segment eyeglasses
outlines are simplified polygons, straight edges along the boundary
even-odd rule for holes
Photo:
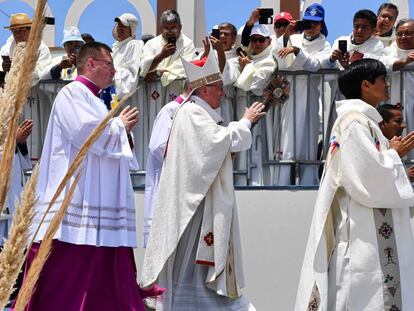
[[[251,37],[250,40],[252,43],[261,42],[259,43],[264,43],[266,39],[266,37]]]
[[[406,36],[404,37],[409,37],[414,35],[414,32],[412,31],[407,31],[403,32],[398,32],[397,31],[396,36],[402,38],[400,37]]]
[[[286,27],[290,24],[288,23],[275,23],[274,26],[274,28],[279,28]]]
[[[172,33],[176,34],[180,31],[179,30],[177,27],[173,27],[169,29],[167,28],[163,28],[162,27],[161,32],[165,34],[168,33]]]
[[[108,67],[113,68],[114,68],[114,64],[113,62],[99,59],[97,59],[91,58],[95,61],[99,61],[105,63]]]

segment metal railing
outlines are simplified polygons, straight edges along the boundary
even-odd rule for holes
[[[252,131],[253,144],[251,149],[237,155],[234,161],[234,178],[236,186],[318,186],[320,172],[323,165],[329,142],[330,130],[336,117],[334,101],[342,98],[337,86],[338,70],[321,70],[315,73],[304,71],[284,71],[279,72],[290,80],[290,99],[282,106],[272,107],[267,114]],[[160,82],[147,83],[140,81],[141,86],[128,103],[140,109],[140,121],[134,130],[136,155],[141,169],[130,174],[135,186],[144,184],[149,141],[154,120],[162,107],[183,91],[184,81],[178,80],[163,88]],[[48,120],[52,105],[57,93],[66,82],[54,81],[42,81],[32,89],[22,117],[34,119],[34,128],[28,142],[30,155],[36,160],[40,157]],[[245,107],[262,98],[248,92],[228,86],[221,110],[227,123],[242,117]],[[405,105],[407,96],[404,81],[411,81],[405,75],[414,75],[414,71],[405,71],[393,74],[401,80],[399,91],[400,102]],[[414,107],[404,111],[408,131],[414,130],[414,122],[410,122],[410,113],[414,121]],[[413,159],[414,155],[407,160]]]

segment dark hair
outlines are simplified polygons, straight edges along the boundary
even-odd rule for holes
[[[148,41],[154,38],[155,37],[151,34],[144,34],[141,36],[141,40],[145,43],[144,44]]]
[[[109,53],[113,53],[112,52],[111,48],[107,45],[103,43],[95,41],[93,42],[85,43],[85,44],[81,46],[79,52],[78,52],[76,61],[77,65],[77,69],[80,74],[82,73],[88,59],[89,58],[98,58],[102,56],[103,49],[109,52]]]
[[[238,36],[237,35],[237,31],[236,27],[232,24],[228,22],[223,22],[218,25],[218,29],[225,28],[230,28],[231,32],[231,35],[234,37]]]
[[[374,83],[379,76],[386,75],[386,69],[383,63],[378,60],[366,58],[367,59],[361,59],[354,62],[349,65],[348,69],[342,72],[338,78],[339,88],[343,95],[348,99],[361,99],[361,85],[364,80]]]
[[[391,112],[392,110],[401,111],[400,106],[400,105],[382,104],[377,107],[377,110],[385,122],[389,122],[393,115]]]
[[[378,15],[380,14],[383,9],[394,9],[396,12],[396,17],[398,16],[399,12],[398,7],[395,5],[391,3],[385,2],[387,3],[382,3],[378,9],[377,14]]]
[[[364,10],[360,10],[355,13],[353,18],[353,22],[355,22],[356,19],[364,19],[368,20],[372,28],[375,28],[377,23],[377,17],[373,11],[366,9],[362,9]]]
[[[408,18],[404,18],[400,20],[399,20],[396,25],[396,28],[394,29],[398,30],[399,27],[406,23],[414,23],[414,19]]]
[[[87,42],[87,40],[94,41],[95,41],[95,40],[91,34],[87,33],[82,33],[81,36],[84,41]]]

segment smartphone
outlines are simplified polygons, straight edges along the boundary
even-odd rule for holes
[[[172,45],[176,46],[176,37],[168,37],[167,42],[169,44],[174,44]]]
[[[55,25],[55,18],[53,17],[44,17],[44,23],[47,25]]]
[[[211,36],[215,37],[216,39],[220,39],[220,30],[218,29],[213,28],[211,32]]]
[[[312,22],[308,20],[301,20],[296,22],[295,30],[297,31],[301,31],[309,29],[312,27]]]
[[[240,47],[236,49],[236,53],[241,57],[246,57],[247,53],[246,55],[246,52]]]
[[[273,22],[273,17],[272,19],[273,13],[273,8],[259,8],[259,15],[260,13],[259,20],[259,24],[272,24]]]
[[[347,53],[347,40],[339,40],[338,43],[338,48],[341,52],[343,54]]]

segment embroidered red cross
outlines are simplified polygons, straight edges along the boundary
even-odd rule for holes
[[[213,244],[214,244],[214,236],[212,232],[210,232],[204,236],[204,240],[207,245],[210,246]]]

